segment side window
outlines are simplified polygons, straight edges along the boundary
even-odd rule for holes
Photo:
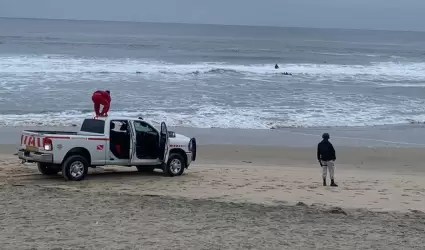
[[[120,132],[126,132],[128,127],[128,125],[127,121],[116,120],[112,120],[110,124],[110,129],[111,131]]]
[[[91,119],[85,119],[79,131],[93,133],[104,134],[104,131],[105,123],[103,120]]]
[[[157,134],[157,131],[150,125],[144,122],[136,121],[135,120],[134,125],[136,132],[140,132],[153,134]]]

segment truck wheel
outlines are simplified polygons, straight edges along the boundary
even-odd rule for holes
[[[62,167],[62,175],[63,175],[65,179],[70,180],[76,181],[80,181],[84,179],[88,172],[89,163],[88,162],[83,156],[77,155],[71,155],[63,162]]]
[[[149,173],[154,171],[154,167],[146,166],[136,166],[136,167],[138,171],[138,172]]]
[[[41,163],[37,163],[38,170],[44,175],[49,176],[58,174],[60,171],[60,167],[58,167],[52,164]]]
[[[170,155],[168,159],[167,164],[164,164],[163,169],[165,177],[166,176],[172,177],[177,176],[179,176],[183,174],[186,164],[184,159],[181,155],[177,153],[174,153]]]

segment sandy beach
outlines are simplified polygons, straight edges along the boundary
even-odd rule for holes
[[[201,145],[199,151],[199,159],[182,177],[166,178],[161,173],[141,174],[131,168],[109,167],[92,169],[86,181],[78,182],[66,182],[61,176],[47,177],[40,175],[33,164],[21,164],[12,154],[14,145],[1,145],[0,152],[9,152],[0,156],[1,241],[6,249],[216,249],[421,249],[425,243],[423,236],[425,228],[425,169],[422,164],[425,158],[421,148],[355,148],[345,147],[337,148],[337,162],[336,179],[339,187],[334,188],[321,186],[320,169],[315,159],[315,149],[267,146],[215,145]]]

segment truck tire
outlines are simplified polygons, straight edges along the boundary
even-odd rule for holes
[[[154,167],[148,166],[136,166],[136,167],[139,173],[140,172],[145,173],[149,173],[154,171]]]
[[[49,176],[55,175],[59,173],[61,169],[57,166],[52,164],[41,163],[37,163],[38,171],[44,175]]]
[[[89,164],[85,157],[84,157],[80,155],[72,155],[65,159],[65,160],[62,165],[62,174],[66,180],[79,181],[83,180],[87,174],[88,170]]]
[[[167,163],[163,165],[163,169],[164,175],[170,177],[179,176],[183,174],[186,164],[184,158],[184,157],[177,153],[171,153],[169,157]]]

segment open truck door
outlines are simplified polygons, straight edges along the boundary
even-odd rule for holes
[[[169,135],[167,127],[164,121],[161,124],[160,139],[159,148],[160,146],[159,153],[159,158],[163,163],[167,163],[168,158],[169,144]]]

